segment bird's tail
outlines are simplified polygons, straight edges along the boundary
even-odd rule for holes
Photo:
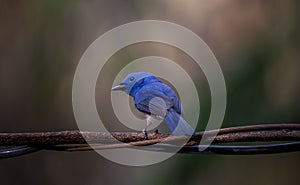
[[[190,136],[194,134],[194,130],[184,119],[184,118],[173,109],[170,109],[167,114],[165,118],[165,122],[166,122],[168,126],[171,131],[171,134],[174,135],[178,136],[181,135],[190,135]]]

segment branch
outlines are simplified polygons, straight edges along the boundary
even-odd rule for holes
[[[129,143],[137,146],[154,144],[160,142],[180,141],[187,138],[184,136],[172,136],[156,133],[149,134],[149,140],[146,140],[143,133],[131,132],[114,132],[110,133],[98,132],[81,132],[77,130],[73,130],[69,131],[47,132],[23,133],[0,133],[0,146],[34,145],[40,145],[44,146],[51,145],[74,144],[99,143],[105,144],[114,142],[115,138],[124,143]],[[219,135],[214,139],[214,143],[256,141],[300,141],[300,124],[265,124],[263,125],[240,126],[207,131],[203,132],[198,132],[192,137],[187,145],[193,145],[198,144],[202,137],[206,133],[208,137],[204,139],[210,140],[210,135],[215,134]]]
[[[219,143],[243,142],[251,142],[264,141],[262,142],[271,141],[300,141],[300,131],[288,131],[290,132],[282,131],[260,131],[258,132],[253,132],[229,133],[216,136],[214,140],[212,138],[208,137],[205,141],[213,140],[214,144]],[[122,148],[134,146],[145,146],[163,142],[164,143],[168,143],[183,140],[187,138],[184,136],[170,136],[166,138],[160,138],[133,142],[113,144],[99,145],[94,145],[93,148],[89,146],[81,147],[75,147],[66,150],[71,151],[80,151],[91,150],[95,149],[100,150],[107,149]],[[183,145],[185,146],[194,146],[200,143],[199,137],[192,137],[189,142]]]
[[[300,124],[267,124],[263,125],[240,126],[195,133],[186,144],[187,136],[171,136],[157,133],[157,132],[149,134],[146,140],[143,133],[131,132],[114,132],[110,133],[98,132],[81,132],[77,130],[52,132],[18,133],[0,133],[0,147],[11,146],[18,146],[16,147],[0,149],[0,159],[5,158],[14,157],[38,151],[43,149],[63,151],[80,151],[121,148],[127,147],[142,146],[137,149],[165,152],[194,153],[198,154],[200,153],[240,155],[266,154],[288,152],[300,151]],[[251,142],[257,141],[268,142],[273,142],[269,144],[252,145],[250,144],[244,145],[215,145],[216,143]],[[200,139],[208,141],[215,143],[212,145],[200,145]],[[93,149],[86,143],[93,144]],[[279,143],[272,143],[275,141],[282,141]],[[122,142],[116,143],[116,139]],[[202,148],[204,150],[198,150]]]

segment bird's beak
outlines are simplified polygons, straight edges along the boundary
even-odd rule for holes
[[[111,89],[113,91],[119,91],[117,90],[121,91],[126,90],[124,89],[128,86],[127,85],[122,83],[116,86]]]

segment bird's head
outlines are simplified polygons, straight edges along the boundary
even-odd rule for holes
[[[118,85],[112,88],[112,91],[118,91],[116,90],[127,92],[125,93],[130,94],[130,92],[133,86],[139,81],[147,77],[154,76],[153,74],[146,72],[135,72],[127,75],[123,81]]]

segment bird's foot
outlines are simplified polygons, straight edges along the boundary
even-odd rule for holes
[[[145,139],[149,140],[148,139],[148,131],[147,133],[146,129],[142,129],[144,130],[142,131],[145,136]]]

